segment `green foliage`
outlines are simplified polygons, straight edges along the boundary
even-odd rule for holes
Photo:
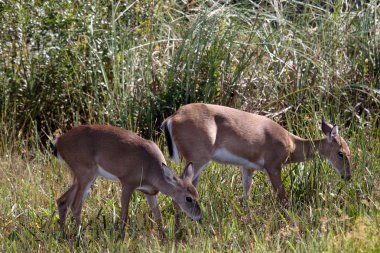
[[[181,219],[181,230],[179,235],[174,234],[174,212],[171,201],[168,197],[160,194],[159,203],[164,221],[165,239],[154,222],[143,194],[139,193],[134,194],[130,206],[130,219],[126,234],[122,238],[119,230],[120,196],[120,185],[100,178],[97,179],[84,205],[83,214],[83,226],[79,234],[70,211],[66,222],[67,234],[66,238],[60,231],[55,201],[70,183],[71,177],[64,165],[57,162],[51,155],[45,153],[36,153],[33,159],[24,159],[18,155],[0,157],[0,202],[2,207],[0,211],[0,248],[1,252],[16,251],[40,251],[59,252],[82,251],[183,251],[222,252],[229,251],[276,252],[280,251],[315,252],[377,252],[379,248],[380,190],[379,186],[380,166],[378,158],[380,154],[379,129],[375,132],[367,130],[359,131],[359,126],[352,126],[355,133],[349,140],[352,148],[353,176],[352,181],[348,183],[342,182],[329,165],[319,160],[305,163],[299,167],[287,166],[283,173],[286,189],[291,199],[287,208],[281,207],[277,202],[269,181],[263,173],[258,172],[254,174],[251,197],[248,206],[244,209],[240,170],[235,166],[228,166],[212,163],[202,174],[199,186],[200,202],[203,217],[201,223],[195,223],[183,215]]]
[[[374,1],[358,6],[328,6],[311,2],[304,3],[294,2],[280,3],[243,1],[238,4],[211,2],[185,6],[180,2],[154,1],[117,2],[95,1],[82,3],[69,1],[31,1],[23,3],[9,1],[1,3],[1,26],[0,53],[3,60],[0,64],[1,112],[9,116],[3,124],[12,124],[24,139],[35,135],[34,130],[44,143],[55,129],[66,129],[80,123],[108,123],[120,125],[142,133],[146,137],[156,136],[160,122],[182,104],[199,101],[241,107],[246,110],[264,113],[278,113],[287,107],[290,112],[299,114],[303,111],[325,111],[327,117],[339,119],[347,124],[352,120],[362,119],[369,121],[379,113],[379,33],[378,10]],[[331,108],[344,108],[337,116]]]

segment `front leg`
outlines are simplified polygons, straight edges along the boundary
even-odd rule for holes
[[[148,203],[152,211],[154,217],[157,222],[161,222],[162,220],[161,212],[160,211],[158,205],[157,199],[157,195],[153,195],[145,194]]]
[[[250,195],[251,185],[252,185],[253,169],[247,168],[242,168],[242,180],[244,195],[244,204],[247,206]]]
[[[267,173],[271,182],[272,185],[276,193],[281,204],[285,204],[286,202],[286,196],[285,192],[281,179],[281,169],[271,167],[273,168],[267,168]]]
[[[163,232],[162,217],[161,212],[160,212],[157,200],[157,195],[153,195],[145,194],[148,203],[152,211],[154,218],[156,221],[158,225],[160,231]]]
[[[122,186],[121,205],[121,227],[123,231],[127,222],[128,216],[129,204],[132,194],[132,193],[134,190],[134,188],[127,186],[129,185],[123,184]]]
[[[165,233],[164,233],[162,217],[161,213],[159,209],[157,198],[157,194],[155,195],[153,195],[145,194],[148,203],[151,209],[155,220],[156,220],[158,227],[159,232],[161,235],[162,239],[165,238]]]

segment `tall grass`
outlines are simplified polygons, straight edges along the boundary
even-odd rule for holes
[[[375,0],[361,6],[327,6],[296,2],[277,4],[270,2],[259,3],[244,1],[240,4],[224,4],[212,1],[194,6],[190,10],[178,3],[162,1],[106,2],[96,1],[92,3],[50,2],[31,2],[23,4],[9,1],[1,4],[2,14],[2,26],[1,55],[4,60],[0,63],[2,112],[10,115],[9,120],[24,137],[36,129],[40,137],[46,141],[46,136],[58,128],[67,129],[78,123],[107,122],[124,126],[140,132],[146,137],[156,136],[158,126],[164,117],[171,113],[181,104],[198,101],[229,105],[266,114],[282,112],[286,108],[295,114],[302,115],[307,111],[325,112],[329,118],[338,118],[346,122],[363,118],[369,121],[379,113],[379,33],[378,10]],[[331,108],[342,108],[337,116]],[[308,100],[305,106],[299,105]]]
[[[317,1],[237,1],[211,1],[185,4],[181,1],[94,1],[90,2],[54,1],[0,1],[0,200],[0,251],[143,251],[332,251],[378,251],[380,247],[379,236],[379,173],[380,43],[379,5],[376,1],[328,4]],[[82,233],[78,233],[72,220],[68,223],[69,238],[65,238],[58,229],[55,201],[71,180],[68,170],[51,156],[47,147],[57,129],[64,131],[75,125],[86,123],[108,123],[125,127],[155,140],[166,150],[158,125],[180,105],[196,101],[227,105],[271,117],[292,132],[306,138],[318,138],[321,134],[319,127],[321,118],[325,118],[338,124],[352,151],[353,179],[349,184],[342,183],[329,166],[320,160],[286,167],[283,176],[289,198],[289,207],[283,208],[276,203],[269,181],[260,173],[255,173],[251,200],[246,211],[243,207],[240,173],[237,167],[211,164],[202,175],[199,189],[204,219],[201,224],[195,224],[183,216],[180,235],[174,235],[172,203],[168,198],[160,196],[160,205],[164,218],[165,239],[161,238],[142,195],[136,192],[131,203],[130,223],[124,238],[117,232],[120,207],[119,186],[114,183],[98,180],[85,204]],[[180,167],[168,163],[179,172]]]

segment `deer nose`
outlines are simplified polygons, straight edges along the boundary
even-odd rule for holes
[[[198,214],[198,215],[193,217],[193,220],[198,222],[201,223],[202,218],[200,214]]]
[[[194,217],[193,215],[193,220],[196,221],[200,222],[202,217],[201,215],[201,211],[199,206],[198,203],[195,203],[194,207],[195,207],[193,211]]]

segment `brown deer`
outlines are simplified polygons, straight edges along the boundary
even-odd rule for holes
[[[194,174],[192,163],[187,164],[182,178],[177,177],[167,166],[163,154],[155,143],[144,139],[133,133],[118,127],[103,125],[85,125],[74,128],[56,140],[55,153],[58,158],[64,160],[70,168],[74,177],[73,185],[57,200],[59,215],[59,222],[63,230],[68,208],[72,209],[77,225],[81,224],[81,212],[83,203],[94,181],[99,175],[112,180],[120,181],[122,187],[121,204],[121,220],[123,229],[127,221],[129,203],[133,191],[138,190],[144,193],[155,218],[161,225],[161,215],[157,202],[157,195],[159,191],[172,198],[175,203],[192,219],[197,220],[201,219],[200,209],[197,203],[198,194],[196,189],[192,184]]]
[[[197,186],[201,171],[206,167],[210,160],[225,164],[233,164],[242,166],[242,181],[245,200],[249,197],[252,180],[253,171],[257,170],[265,172],[268,176],[275,191],[282,203],[286,198],[284,189],[281,179],[281,169],[286,164],[314,159],[317,150],[323,158],[327,159],[336,171],[343,179],[347,180],[351,179],[350,164],[350,151],[346,142],[338,133],[338,127],[322,121],[322,130],[326,137],[319,140],[307,140],[292,134],[272,120],[266,117],[223,106],[198,103],[181,106],[175,113],[164,121],[162,125],[166,138],[170,155],[175,161],[179,162],[179,155],[182,154],[186,161],[194,163],[194,172],[193,185]]]

